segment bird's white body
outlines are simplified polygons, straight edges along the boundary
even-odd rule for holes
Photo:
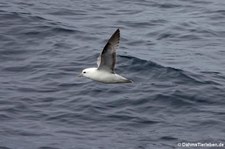
[[[82,71],[83,76],[84,76],[93,80],[106,83],[130,83],[133,81],[126,79],[126,78],[114,73],[111,73],[107,71],[101,70],[96,69],[98,68],[87,68]]]

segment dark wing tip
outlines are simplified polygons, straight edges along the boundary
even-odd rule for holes
[[[117,38],[119,43],[120,38],[120,29],[118,28],[114,33],[111,38],[111,39],[116,38]]]
[[[109,44],[115,48],[115,49],[119,46],[120,38],[120,32],[119,27],[112,35],[108,41],[105,47],[105,48],[110,45],[107,44]]]
[[[115,31],[119,33],[120,33],[120,29],[119,28]]]

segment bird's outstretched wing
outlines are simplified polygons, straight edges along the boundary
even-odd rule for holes
[[[114,73],[114,69],[116,62],[116,50],[119,45],[120,35],[120,31],[118,28],[108,41],[97,60],[98,68],[99,70],[103,70],[108,71],[112,73]]]

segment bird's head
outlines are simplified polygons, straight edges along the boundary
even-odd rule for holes
[[[95,68],[87,68],[83,70],[82,71],[80,75],[80,76],[84,76],[85,77],[90,78],[90,75],[97,69]]]

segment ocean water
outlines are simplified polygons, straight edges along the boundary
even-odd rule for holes
[[[31,0],[27,1],[21,0],[0,0],[0,149],[165,149],[188,148],[222,148],[220,147],[183,147],[189,143],[216,143],[225,144],[225,9],[225,1],[219,0],[173,0],[167,1],[149,0],[135,1],[103,0],[97,1],[85,0],[81,1],[71,0]],[[117,59],[116,72],[133,80],[134,84],[105,84],[78,77],[82,69],[89,67],[95,67],[97,57],[111,35],[118,27],[121,31],[121,37],[120,46],[117,52]]]

